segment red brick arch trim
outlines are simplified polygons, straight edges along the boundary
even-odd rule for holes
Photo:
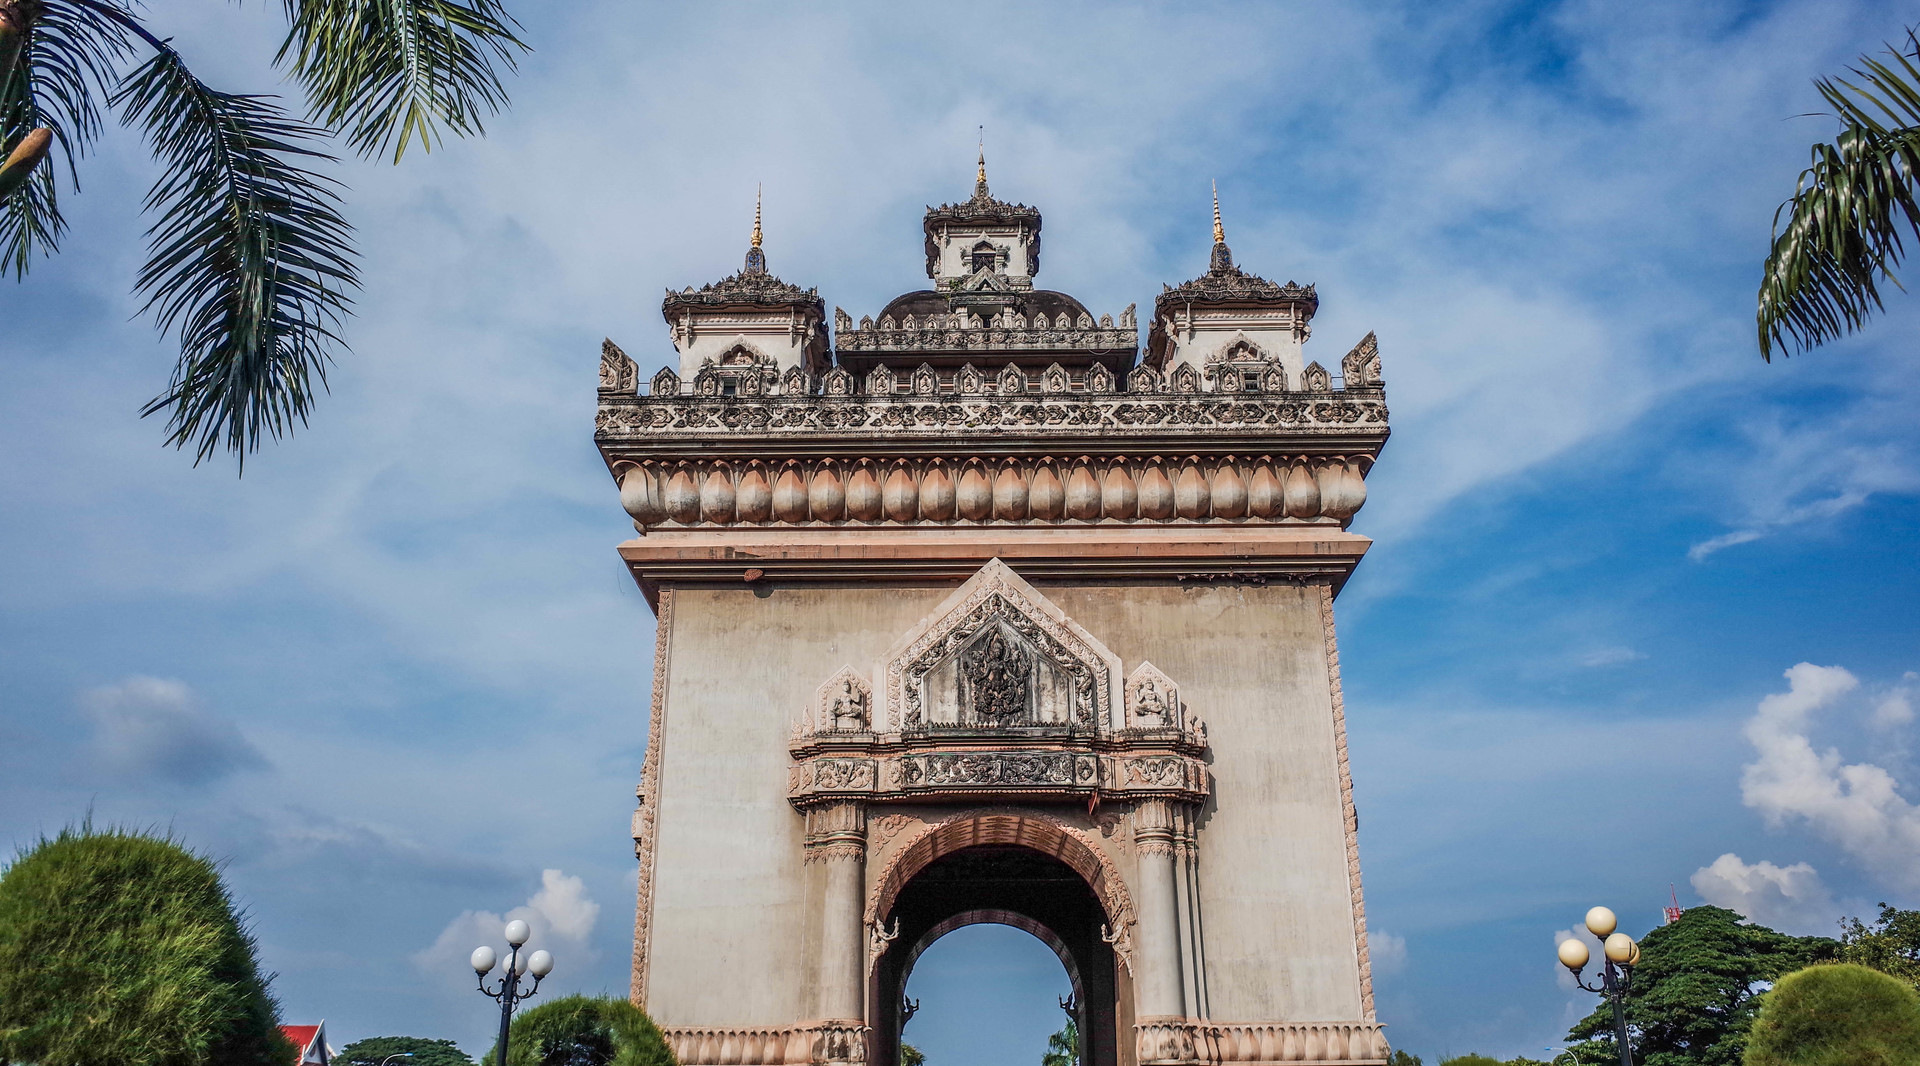
[[[1134,909],[1122,877],[1109,858],[1083,838],[1075,829],[1055,818],[1036,811],[1004,809],[964,813],[922,830],[914,839],[895,852],[875,884],[869,900],[868,922],[885,922],[902,890],[920,871],[943,856],[968,847],[983,845],[1012,845],[1025,847],[1055,857],[1080,874],[1101,902],[1111,928],[1119,935],[1134,921]]]

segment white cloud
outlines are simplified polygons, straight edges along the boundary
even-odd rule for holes
[[[89,689],[79,697],[80,708],[93,727],[92,750],[102,767],[117,774],[151,778],[179,784],[204,784],[245,769],[267,767],[267,760],[230,721],[207,712],[189,686],[182,681],[134,675],[115,684]]]
[[[577,973],[585,968],[580,965],[596,956],[588,942],[601,907],[587,896],[583,879],[550,868],[542,872],[542,885],[525,903],[502,914],[489,911],[465,911],[448,923],[432,945],[410,956],[413,963],[422,973],[465,986],[473,976],[466,960],[474,948],[486,944],[504,952],[504,924],[517,919],[526,921],[532,930],[527,950],[549,949],[556,955],[556,971],[572,963]]]
[[[1830,933],[1840,910],[1815,869],[1803,862],[1782,867],[1765,860],[1751,864],[1728,852],[1690,876],[1691,885],[1707,903],[1732,910],[1762,925],[1797,934]]]
[[[1765,534],[1757,530],[1746,529],[1730,532],[1693,544],[1688,551],[1688,559],[1699,563],[1715,552],[1731,547],[1761,539]]]
[[[1593,650],[1582,657],[1580,661],[1583,666],[1594,668],[1621,664],[1647,659],[1647,654],[1625,646],[1613,646]]]
[[[1920,809],[1901,796],[1895,778],[1883,767],[1869,763],[1845,763],[1837,750],[1816,751],[1809,735],[1813,717],[1859,686],[1858,679],[1846,669],[1801,663],[1785,672],[1789,691],[1766,696],[1744,730],[1758,757],[1743,769],[1742,801],[1763,815],[1771,827],[1798,820],[1836,844],[1869,871],[1908,891],[1920,889]]]
[[[1915,715],[1912,699],[1912,686],[1918,675],[1912,671],[1903,676],[1903,683],[1890,690],[1876,702],[1870,723],[1876,730],[1884,732],[1896,730],[1912,723]]]
[[[1405,970],[1407,962],[1407,945],[1404,937],[1377,930],[1369,930],[1367,940],[1370,961],[1375,973],[1381,975],[1399,974]]]

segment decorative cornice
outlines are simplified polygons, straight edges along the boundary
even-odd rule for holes
[[[690,286],[680,291],[667,290],[662,305],[662,314],[671,320],[674,312],[680,310],[743,306],[766,307],[793,307],[813,311],[815,315],[824,318],[824,303],[816,289],[801,289],[765,272],[763,262],[759,271],[746,270],[697,289]]]
[[[1192,394],[1124,393],[1091,395],[1083,393],[925,397],[910,395],[864,396],[662,397],[602,396],[596,422],[596,437],[612,462],[627,446],[690,440],[719,445],[730,439],[864,438],[894,442],[921,437],[985,450],[996,442],[980,434],[997,431],[1027,438],[1096,440],[1106,442],[1149,436],[1159,440],[1217,441],[1227,433],[1356,435],[1385,443],[1389,410],[1379,390],[1266,393],[1200,394]]]
[[[1285,302],[1300,305],[1305,317],[1311,318],[1320,303],[1313,285],[1301,286],[1291,281],[1281,285],[1241,270],[1227,262],[1217,264],[1204,275],[1176,286],[1167,286],[1156,300],[1156,314],[1176,304],[1192,302],[1201,303]]]

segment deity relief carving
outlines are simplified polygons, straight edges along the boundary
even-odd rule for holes
[[[871,704],[871,688],[865,677],[848,666],[838,671],[817,690],[811,724],[814,730],[836,732],[864,732],[872,729]]]
[[[1028,717],[1033,669],[1032,657],[996,627],[963,654],[960,673],[960,702],[975,723],[990,725],[1008,725]]]
[[[1128,727],[1135,729],[1182,729],[1183,717],[1177,687],[1168,677],[1150,662],[1143,662],[1128,679],[1125,688],[1128,713]]]

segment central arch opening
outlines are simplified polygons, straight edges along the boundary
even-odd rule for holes
[[[980,920],[943,934],[915,959],[905,980],[905,995],[913,1013],[904,1023],[903,1045],[911,1045],[925,1055],[927,1066],[1040,1066],[1050,1040],[1065,1029],[1068,1017],[1060,1005],[1073,1002],[1073,981],[1051,944],[1021,928],[984,915]]]
[[[1123,1022],[1130,1028],[1132,1019],[1119,1016],[1124,974],[1116,970],[1115,954],[1103,933],[1110,928],[1106,906],[1082,873],[1056,854],[1023,844],[992,842],[927,851],[919,868],[902,878],[881,915],[883,925],[898,932],[874,965],[871,991],[875,1066],[899,1064],[901,1034],[907,1011],[903,1000],[917,963],[938,942],[956,931],[981,926],[1013,929],[1036,939],[1059,960],[1079,1036],[1078,1056],[1083,1066],[1120,1066],[1118,1033]],[[1051,1007],[1054,1030],[1065,1022],[1056,993],[1034,1005],[1041,1017]],[[966,1066],[989,1059],[986,1047],[978,1054],[966,1054],[949,1063],[929,1062],[928,1066]],[[1046,1044],[1043,1035],[1028,1063],[1008,1066],[1037,1066]],[[995,934],[983,931],[954,942],[959,945]],[[982,1032],[996,1021],[985,1017],[971,1020]]]

